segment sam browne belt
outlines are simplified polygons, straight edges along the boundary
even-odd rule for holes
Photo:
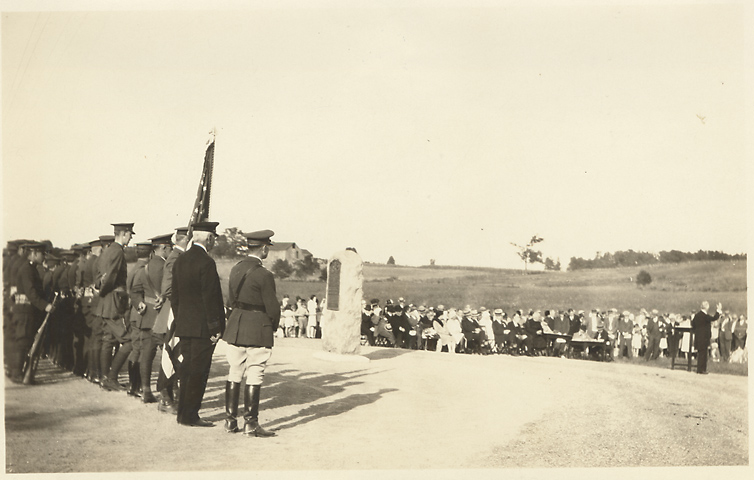
[[[236,303],[235,301],[235,308],[236,308],[249,311],[257,311],[266,313],[266,309],[264,305],[257,305],[249,304],[237,301]]]

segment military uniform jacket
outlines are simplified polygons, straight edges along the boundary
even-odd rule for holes
[[[277,299],[273,274],[264,267],[258,258],[251,257],[238,263],[232,268],[229,278],[228,300],[229,306],[233,309],[223,338],[227,343],[238,346],[253,346],[269,348],[273,346],[274,332],[278,329],[280,321],[280,305]],[[252,310],[246,308],[238,303],[259,307]]]
[[[175,336],[182,337],[209,338],[224,331],[225,323],[225,315],[222,292],[215,262],[207,253],[203,247],[195,244],[187,251],[176,259],[173,269],[171,305],[175,320]]]
[[[43,297],[42,281],[37,270],[33,264],[27,261],[22,263],[19,267],[16,278],[17,282],[17,296],[24,295],[26,300],[17,302],[13,307],[13,320],[16,338],[25,337],[34,337],[37,329],[42,324],[43,313],[49,303]]]
[[[127,273],[127,266],[123,246],[114,242],[103,251],[98,260],[98,271],[95,284],[99,289],[100,305],[99,303],[100,315],[104,318],[123,318],[127,312],[129,300],[126,289]]]
[[[161,294],[160,290],[161,286],[165,263],[165,259],[156,254],[149,262],[134,275],[133,285],[130,292],[132,304],[131,321],[140,329],[150,329],[154,326],[155,320],[159,312],[154,308],[158,298]],[[140,302],[144,302],[146,306],[144,313],[140,315],[136,309]]]

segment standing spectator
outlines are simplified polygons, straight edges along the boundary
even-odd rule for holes
[[[657,310],[653,310],[652,314],[647,323],[647,348],[645,354],[645,360],[655,360],[659,357],[660,351],[660,341],[662,336],[660,323],[661,323]]]
[[[735,323],[734,328],[733,346],[733,350],[743,349],[746,347],[747,331],[747,320],[745,316],[741,315]]]
[[[729,362],[733,338],[733,320],[727,311],[720,319],[719,333],[718,338],[718,343],[721,359],[724,362]]]
[[[695,335],[695,346],[698,352],[697,363],[697,374],[707,374],[707,359],[711,336],[711,324],[720,317],[722,306],[721,302],[717,304],[717,311],[714,316],[710,316],[707,312],[709,308],[709,303],[705,300],[701,305],[700,311],[696,313],[692,321],[692,325]]]
[[[316,338],[317,323],[317,319],[318,301],[316,295],[312,295],[307,303],[308,320],[307,327],[307,338]]]
[[[296,333],[296,319],[295,314],[293,310],[293,306],[289,304],[283,307],[282,315],[283,319],[284,327],[284,335],[287,337],[294,337]]]
[[[619,357],[623,356],[625,351],[625,355],[629,358],[633,358],[633,351],[631,343],[632,342],[633,324],[633,314],[627,311],[625,311],[620,315],[618,323],[619,343]]]
[[[302,337],[306,335],[306,330],[308,313],[303,299],[301,297],[297,297],[295,314],[297,322],[297,328],[296,337]]]

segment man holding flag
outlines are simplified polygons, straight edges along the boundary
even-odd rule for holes
[[[206,387],[215,346],[221,337],[225,326],[225,311],[220,283],[215,262],[207,253],[215,244],[217,222],[202,221],[191,225],[193,232],[193,245],[187,252],[177,258],[173,267],[172,292],[171,300],[175,323],[175,335],[180,338],[183,361],[179,372],[180,388],[177,417],[177,422],[182,425],[208,427],[215,425],[200,418],[198,414]]]
[[[173,267],[177,258],[185,252],[189,240],[188,233],[188,227],[178,227],[172,238],[174,246],[165,262],[161,286],[161,294],[158,300],[159,312],[152,330],[155,335],[162,334],[164,339],[157,384],[157,389],[160,394],[160,400],[158,404],[158,412],[177,414],[174,398],[173,386],[176,381],[176,375],[180,362],[180,349],[179,338],[174,335],[175,325],[171,304],[173,273]]]

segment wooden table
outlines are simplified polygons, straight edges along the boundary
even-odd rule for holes
[[[675,326],[674,328],[675,332],[689,333],[690,337],[689,342],[689,350],[687,353],[687,357],[684,362],[679,362],[676,358],[681,347],[683,336],[682,334],[679,338],[677,348],[673,349],[673,353],[671,361],[671,370],[677,366],[682,367],[686,367],[689,373],[696,364],[692,358],[692,352],[694,349],[694,334],[693,329],[689,326]]]
[[[591,340],[571,339],[569,343],[569,352],[568,357],[571,358],[572,356],[574,346],[575,347],[580,347],[584,348],[589,347],[598,347],[600,350],[600,360],[605,362],[606,353],[605,344],[604,340]]]
[[[560,338],[564,339],[566,343],[566,350],[568,349],[568,345],[572,337],[571,335],[552,332],[544,332],[543,334],[547,340],[547,344],[546,348],[548,356],[552,356],[553,347],[559,337]]]

